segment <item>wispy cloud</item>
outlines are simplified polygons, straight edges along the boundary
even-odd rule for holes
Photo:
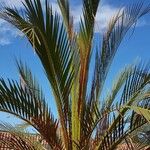
[[[143,20],[138,21],[136,26],[138,27],[149,26],[150,26],[149,18],[147,22],[145,19],[141,19]]]
[[[11,44],[12,40],[16,37],[20,35],[20,32],[8,23],[5,21],[1,19],[0,20],[0,45],[2,46]],[[14,6],[19,9],[23,6],[21,0],[0,0],[0,4],[3,6],[7,6],[12,7]]]
[[[20,32],[8,23],[7,22],[0,19],[0,45],[4,46],[7,45],[12,44],[10,43],[14,40],[13,39],[21,35]]]
[[[113,15],[114,16],[119,10],[119,8],[109,5],[103,5],[102,7],[98,9],[98,12],[96,16],[96,23],[95,28],[96,32],[102,32],[107,27],[109,22]]]

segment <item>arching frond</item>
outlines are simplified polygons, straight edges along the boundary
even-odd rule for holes
[[[87,87],[88,73],[90,62],[91,55],[92,51],[92,44],[94,32],[94,28],[95,18],[97,10],[100,0],[93,1],[91,0],[83,0],[83,18],[81,18],[81,20],[79,24],[79,30],[77,36],[77,44],[79,49],[80,59],[80,71],[79,69],[77,84],[75,80],[73,90],[72,107],[72,117],[76,118],[74,119],[72,119],[72,127],[73,133],[72,137],[75,142],[77,142],[81,140],[82,130],[81,128],[82,124],[80,120],[83,120],[84,117],[83,112],[85,110],[86,106],[86,93]],[[78,97],[74,98],[74,94],[78,93]],[[77,113],[76,111],[77,109]]]
[[[36,97],[36,93],[38,92],[34,90],[29,88],[24,88],[23,86],[16,82],[12,80],[11,82],[9,79],[7,84],[2,78],[0,81],[0,111],[6,112],[14,115],[25,121],[26,121],[36,129],[50,145],[52,147],[59,146],[61,145],[56,133],[58,125],[57,119],[56,121],[51,114],[47,105],[45,101],[45,99],[39,99],[42,97]],[[33,79],[31,83],[35,83],[33,81]],[[28,70],[29,69],[25,70],[28,71]],[[27,73],[26,71],[27,75],[29,72]],[[35,85],[32,86],[35,87]],[[47,135],[48,133],[48,137]]]
[[[74,31],[73,26],[73,17],[71,16],[70,9],[69,1],[67,0],[57,0],[59,7],[61,11],[62,17],[63,15],[63,20],[64,22],[68,33],[69,39],[72,39],[74,35],[74,33],[73,29]]]
[[[74,74],[74,68],[70,66],[72,66],[73,51],[71,50],[73,45],[70,44],[66,29],[63,23],[57,13],[54,13],[49,5],[48,1],[45,1],[45,11],[44,11],[40,0],[36,1],[25,0],[23,3],[26,10],[22,10],[24,14],[22,16],[19,11],[10,8],[6,8],[2,11],[1,16],[2,18],[16,26],[20,30],[24,33],[34,48],[42,63],[46,73],[49,81],[52,87],[55,97],[61,124],[62,126],[62,130],[65,143],[68,137],[67,132],[66,119],[64,114],[68,107],[69,99],[68,100],[70,90],[72,85],[72,82]],[[66,145],[67,147],[67,142]]]
[[[141,108],[143,107],[133,106],[126,106],[129,108],[133,110],[138,114],[143,116],[143,118],[144,116],[146,120],[150,123],[150,110],[149,109]]]
[[[100,107],[102,107],[103,110],[105,106],[106,109],[111,109],[111,107],[113,107],[114,102],[116,99],[118,95],[121,91],[121,90],[125,83],[127,79],[131,76],[134,71],[134,67],[132,65],[130,66],[125,67],[125,69],[123,69],[123,70],[116,78],[116,80],[114,80],[112,88],[108,94],[107,94],[104,103],[103,101],[104,105]],[[119,103],[118,100],[117,102]]]
[[[40,85],[39,85],[37,80],[35,76],[34,77],[31,71],[27,66],[28,65],[23,64],[22,61],[17,61],[17,68],[19,73],[20,79],[20,85],[21,85],[23,89],[27,89],[27,90],[31,91],[32,94],[38,99],[45,99],[44,96],[44,94],[42,90],[42,86],[41,88]]]
[[[139,106],[138,104],[143,103],[143,105],[141,105],[145,111],[149,111],[145,109],[149,109],[149,88],[150,79],[149,68],[147,68],[147,65],[143,66],[139,65],[140,66],[135,66],[133,71],[128,74],[128,78],[126,80],[124,85],[124,89],[121,97],[120,104],[115,106],[116,108],[116,113],[112,114],[109,115],[109,119],[108,121],[109,125],[107,129],[106,130],[104,135],[100,137],[100,148],[105,150],[106,149],[112,149],[126,136],[131,132],[140,127],[144,124],[147,123],[147,120],[141,116],[143,118],[139,119],[139,124],[134,124],[134,123],[136,119],[137,115],[132,115],[130,122],[128,122],[128,116],[130,116],[131,112],[130,113],[127,111],[131,110],[126,107],[127,106],[133,107],[132,106],[133,104],[137,104]],[[132,127],[132,130],[129,128]],[[135,114],[135,113],[136,112],[132,113]],[[144,87],[146,86],[147,88]],[[117,99],[117,101],[116,104],[118,101]],[[126,128],[129,127],[128,129]],[[145,104],[144,102],[145,100]]]
[[[104,85],[106,77],[113,59],[121,43],[129,29],[144,15],[149,12],[150,12],[150,6],[144,6],[144,4],[143,2],[139,2],[135,4],[123,9],[120,9],[118,13],[110,20],[108,27],[105,32],[103,36],[103,39],[101,49],[100,47],[100,52],[97,53],[98,61],[96,61],[96,66],[99,66],[95,69],[99,69],[97,71],[98,76],[97,76],[96,80],[99,84],[96,85],[99,86],[95,88],[99,91],[97,91],[97,97],[99,97]]]

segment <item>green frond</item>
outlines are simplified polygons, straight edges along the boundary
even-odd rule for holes
[[[38,82],[35,76],[34,77],[31,71],[27,66],[26,64],[22,64],[24,63],[20,60],[21,61],[17,61],[17,67],[20,77],[20,84],[22,87],[22,88],[30,90],[33,95],[38,99],[45,99],[44,96],[42,89],[38,83]]]
[[[57,0],[59,7],[61,11],[62,17],[63,15],[63,20],[66,27],[68,33],[69,39],[72,39],[74,35],[73,26],[73,17],[71,16],[70,9],[69,1],[67,0]]]
[[[94,0],[96,1],[88,0],[83,0],[83,18],[81,18],[80,29],[83,36],[84,37],[81,37],[86,39],[86,41],[90,40],[91,37],[92,39],[94,29],[95,21],[95,19],[97,11],[100,1],[101,0]]]
[[[120,45],[129,29],[145,14],[150,12],[150,6],[143,6],[145,5],[141,2],[139,2],[129,7],[121,9],[116,14],[110,21],[106,30],[103,36],[102,46],[100,50],[101,51],[97,53],[97,56],[99,61],[95,63],[98,63],[98,69],[97,73],[99,74],[97,78],[97,82],[99,82],[97,89],[99,89],[98,96],[99,97],[104,85],[107,74],[109,70],[110,66],[117,51],[119,46]]]
[[[93,100],[92,103],[89,99],[89,101],[87,101],[83,111],[83,119],[81,121],[81,139],[78,145],[80,148],[81,149],[90,149],[91,147],[91,140],[96,127],[97,123],[102,117],[101,112],[100,114],[99,109],[95,102]]]
[[[77,38],[77,43],[79,51],[80,63],[80,67],[78,75],[79,79],[79,84],[75,86],[77,91],[74,92],[79,94],[78,95],[77,102],[74,102],[75,100],[73,99],[73,104],[75,104],[76,105],[74,109],[72,110],[77,110],[77,113],[73,111],[73,116],[78,120],[76,124],[76,122],[73,122],[73,126],[76,126],[77,123],[77,134],[75,133],[75,136],[73,133],[73,139],[76,143],[81,140],[82,126],[81,128],[82,121],[79,120],[84,120],[84,111],[86,108],[86,101],[87,87],[88,73],[90,62],[91,55],[92,51],[92,44],[94,32],[94,28],[95,18],[98,6],[100,1],[98,0],[94,1],[90,0],[83,0],[83,18],[81,18],[81,20],[79,24],[79,30]],[[73,128],[74,132],[76,132],[75,130],[74,130]]]
[[[132,115],[132,119],[128,122],[128,116],[130,116],[129,110],[131,110],[125,106],[133,107],[131,106],[136,103],[139,104],[142,102],[143,105],[141,105],[144,109],[146,106],[148,110],[149,108],[148,102],[149,96],[148,92],[149,94],[148,86],[149,88],[150,78],[149,69],[148,65],[136,65],[138,66],[134,66],[134,70],[129,73],[131,74],[128,74],[128,79],[127,77],[124,85],[124,89],[121,98],[119,108],[117,104],[116,107],[116,111],[114,114],[110,114],[109,117],[109,126],[105,132],[105,134],[103,134],[99,140],[100,140],[100,144],[98,148],[105,149],[112,149],[120,143],[128,134],[128,133],[132,132],[143,125],[147,123],[146,119],[143,118],[143,115],[142,117],[137,125],[133,125],[135,121],[135,119],[137,115]],[[130,126],[131,125],[132,128],[132,130],[130,130]],[[144,103],[145,100],[148,103]],[[128,123],[129,123],[130,124],[129,126]]]
[[[63,130],[64,141],[67,142],[67,136],[66,123],[65,123],[67,119],[64,114],[69,107],[69,95],[73,80],[74,76],[74,67],[72,67],[72,60],[74,55],[72,50],[73,46],[69,41],[68,35],[64,23],[60,19],[59,15],[56,13],[54,13],[47,0],[44,6],[46,11],[44,11],[40,0],[36,1],[25,0],[23,3],[25,10],[23,10],[23,17],[19,11],[13,9],[7,8],[4,9],[1,14],[1,17],[14,25],[25,34],[31,44],[35,50],[35,51],[39,57],[44,68],[48,79],[51,85],[56,101],[58,112]],[[31,40],[31,34],[33,38]]]
[[[150,97],[143,99],[136,104],[136,107],[135,104],[130,106],[131,108],[134,107],[138,110],[135,111],[133,108],[132,114],[130,118],[131,121],[130,130],[134,130],[132,129],[137,128],[142,124],[149,121],[148,119],[149,118],[145,116],[139,115],[140,109],[144,109],[144,112],[142,113],[146,112],[147,114],[150,107]]]
[[[64,19],[64,23],[65,21],[66,26],[69,26],[70,20],[70,14],[69,1],[67,0],[59,0],[57,1],[63,17]]]
[[[90,54],[91,56],[92,43],[94,32],[95,19],[97,11],[100,1],[101,0],[94,0],[96,1],[88,0],[83,0],[83,18],[81,18],[80,25],[79,35],[78,40],[78,45],[79,45],[81,61],[83,61],[83,59],[86,59],[89,64]]]
[[[124,68],[126,69],[122,69],[124,70],[120,73],[119,74],[116,78],[116,80],[114,80],[112,88],[108,94],[107,94],[105,99],[104,102],[104,107],[107,109],[111,108],[111,106],[115,103],[113,102],[117,99],[116,98],[121,91],[121,89],[124,85],[126,81],[129,77],[131,74],[132,76],[133,70],[134,72],[134,67],[132,65],[130,66]],[[103,105],[102,108],[103,110]]]
[[[142,115],[144,118],[145,116],[145,118],[150,124],[150,110],[149,109],[141,108],[143,107],[133,106],[127,106],[127,108],[134,110],[137,114]]]
[[[16,82],[12,80],[11,82],[9,79],[7,84],[2,78],[0,81],[0,111],[6,112],[14,115],[27,122],[35,128],[45,139],[52,147],[56,144],[59,145],[58,140],[55,140],[58,138],[56,132],[58,124],[56,120],[53,119],[53,117],[50,112],[46,103],[44,99],[38,99],[32,94],[31,90],[24,88]],[[49,136],[45,136],[48,134],[49,134]]]

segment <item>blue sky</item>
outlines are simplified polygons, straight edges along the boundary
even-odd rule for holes
[[[41,65],[39,60],[30,45],[27,41],[25,37],[21,36],[21,34],[7,23],[1,20],[0,21],[0,76],[6,79],[9,78],[18,80],[19,76],[16,69],[15,60],[16,57],[20,59],[20,58],[29,65],[30,69],[31,68],[41,84],[46,95],[46,97],[53,112],[56,113],[55,104],[54,104],[52,95]],[[150,14],[141,19],[138,23],[133,36],[128,35],[124,40],[120,47],[112,65],[109,73],[109,77],[107,81],[105,90],[107,90],[111,87],[112,79],[116,76],[119,71],[124,65],[132,63],[138,58],[146,62],[150,59],[150,37],[149,39],[150,31]],[[101,35],[107,25],[108,19],[122,6],[128,5],[130,1],[130,3],[137,2],[137,0],[109,0],[102,0],[102,9],[99,9],[97,17],[96,32],[100,31]],[[81,12],[81,1],[77,0],[71,0],[72,8],[72,14],[76,17],[74,17],[76,25],[78,23]],[[5,121],[9,120],[11,122],[15,122],[19,121],[11,117],[9,117],[3,113],[0,113],[0,121]],[[19,8],[21,7],[20,0],[0,0],[3,1],[10,5],[15,4],[15,6]],[[51,1],[55,9],[59,9],[56,4],[55,1]],[[149,0],[145,2],[150,2]]]

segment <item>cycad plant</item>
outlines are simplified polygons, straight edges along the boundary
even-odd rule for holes
[[[150,6],[146,6],[141,2],[135,4],[127,8],[123,7],[111,19],[106,30],[101,37],[101,42],[94,42],[93,39],[95,36],[95,19],[100,0],[82,0],[83,6],[83,14],[79,23],[78,29],[74,30],[74,26],[73,17],[70,12],[69,0],[57,0],[59,7],[61,11],[61,15],[55,12],[47,0],[43,6],[40,0],[24,0],[22,10],[17,10],[17,8],[3,7],[0,13],[0,17],[13,25],[21,31],[26,36],[40,60],[43,66],[46,76],[54,95],[58,113],[58,119],[55,119],[51,112],[40,86],[29,68],[18,60],[17,64],[21,80],[21,85],[18,81],[0,79],[0,111],[6,112],[14,115],[18,117],[34,127],[41,136],[49,145],[51,149],[58,150],[111,150],[116,149],[119,144],[134,131],[140,127],[146,124],[150,121],[150,85],[150,74],[149,69],[150,65],[142,63],[126,66],[117,77],[109,93],[105,93],[104,86],[110,66],[121,42],[129,29],[136,24],[137,20],[150,11]],[[93,73],[91,82],[89,73],[91,57],[94,50],[96,51],[95,60],[95,68]]]

